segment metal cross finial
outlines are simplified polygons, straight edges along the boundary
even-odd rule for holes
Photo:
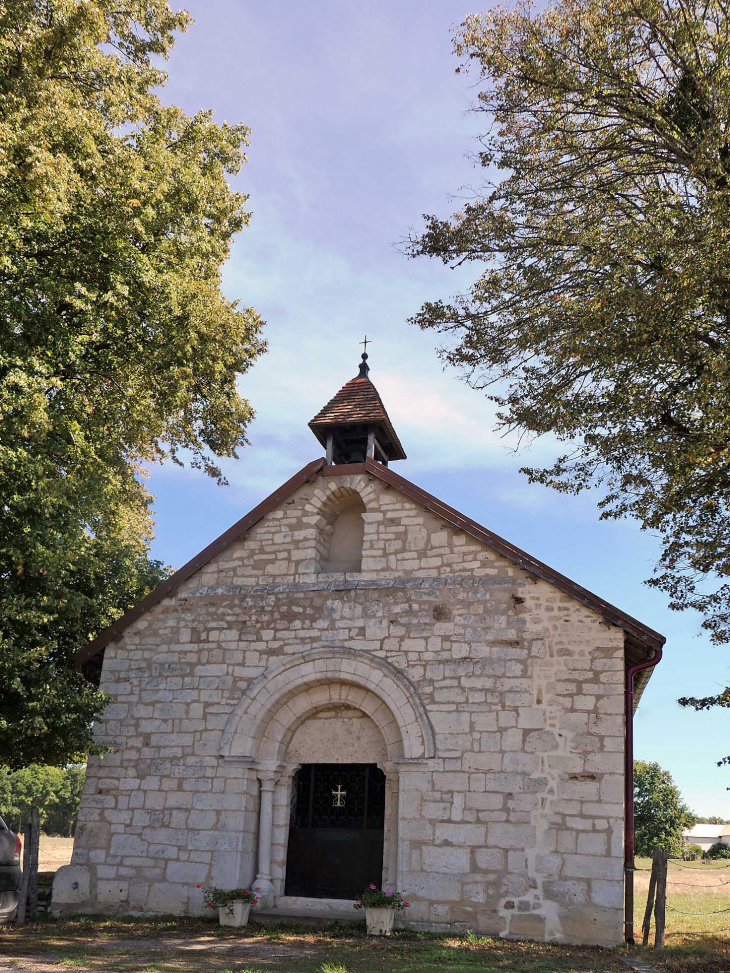
[[[368,378],[369,368],[367,364],[368,355],[367,352],[367,345],[372,342],[368,340],[367,335],[365,335],[364,341],[360,343],[364,346],[365,349],[361,356],[361,360],[359,368],[358,378]]]
[[[333,806],[338,807],[345,807],[345,798],[347,791],[342,789],[341,784],[338,783],[337,788],[332,790],[332,794],[334,798],[333,802]]]

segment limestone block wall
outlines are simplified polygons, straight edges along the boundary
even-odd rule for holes
[[[271,871],[273,895],[281,895],[285,871],[288,787],[304,752],[323,753],[323,738],[317,722],[336,721],[326,749],[349,763],[359,720],[364,749],[385,766],[391,795],[384,877],[409,893],[409,922],[424,928],[473,928],[481,933],[611,944],[622,939],[623,633],[582,605],[368,475],[319,475],[139,620],[106,649],[101,688],[113,698],[98,728],[98,739],[113,749],[101,759],[91,758],[72,864],[59,872],[53,894],[56,911],[106,912],[153,911],[197,914],[203,910],[199,884],[248,885],[260,869],[260,804],[266,787],[273,790]],[[356,493],[365,506],[362,570],[346,575],[321,572],[336,510],[350,506]],[[301,658],[299,695],[269,693],[269,674],[289,658]],[[406,687],[382,692],[384,666],[398,672]],[[401,691],[421,706],[416,720],[399,700]],[[242,701],[253,685],[257,704],[240,717]],[[266,757],[244,750],[260,741]],[[362,670],[346,667],[355,653]]]

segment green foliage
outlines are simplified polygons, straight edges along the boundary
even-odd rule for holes
[[[85,780],[85,765],[72,765],[60,767],[32,764],[27,767],[11,772],[7,767],[0,767],[0,815],[12,830],[22,832],[30,816],[30,809],[35,805],[39,807],[41,826],[46,835],[71,836],[80,804],[81,795]]]
[[[635,853],[640,856],[652,856],[655,847],[660,846],[672,858],[682,858],[682,831],[692,826],[696,819],[682,800],[680,793],[669,773],[653,762],[634,761],[634,811]]]
[[[712,845],[705,854],[706,859],[730,859],[730,845],[724,843],[719,841]]]
[[[702,816],[696,816],[696,823],[713,824],[730,824],[730,820],[716,815],[713,815],[708,817]]]
[[[388,889],[382,890],[377,888],[371,884],[369,888],[363,891],[358,900],[356,900],[353,907],[356,909],[375,908],[390,908],[397,912],[401,912],[405,909],[410,907],[409,903],[405,901],[401,892]]]
[[[151,499],[141,479],[145,464],[168,456],[220,478],[216,457],[236,455],[253,412],[236,390],[236,380],[264,349],[257,313],[223,297],[219,274],[234,234],[248,223],[244,196],[227,185],[243,164],[248,133],[244,125],[215,124],[209,111],[189,117],[177,107],[163,104],[156,93],[167,77],[158,65],[171,49],[175,32],[186,29],[188,14],[172,12],[166,0],[86,0],[15,0],[0,7],[0,312],[6,324],[0,335],[0,615],[0,750],[12,766],[79,760],[89,747],[89,726],[105,701],[71,666],[72,654],[169,573],[148,557]]]
[[[702,847],[696,844],[690,844],[685,846],[683,852],[683,858],[688,861],[697,861],[702,859],[704,853]]]
[[[424,234],[410,241],[409,254],[434,256],[453,266],[471,261],[480,273],[470,291],[448,303],[425,303],[414,322],[445,336],[444,359],[461,369],[474,388],[488,389],[500,406],[500,423],[529,437],[551,433],[568,448],[550,468],[526,470],[531,479],[571,493],[600,484],[602,517],[632,516],[663,539],[663,553],[652,583],[669,593],[673,609],[693,607],[705,614],[704,624],[717,642],[730,642],[730,314],[730,144],[730,9],[718,0],[564,0],[546,7],[522,1],[467,18],[456,37],[456,53],[480,75],[478,110],[484,113],[485,131],[478,160],[485,171],[484,181],[450,220],[428,217]]]
[[[234,902],[240,901],[254,905],[259,901],[255,890],[240,888],[228,889],[212,886],[202,886],[198,885],[197,888],[202,888],[206,907],[218,909],[224,908],[231,917],[234,913],[232,906]]]

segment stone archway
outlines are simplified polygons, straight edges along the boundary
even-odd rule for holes
[[[324,711],[339,710],[362,717],[368,730],[356,755],[348,749],[342,762],[375,763],[386,775],[387,799],[384,832],[384,881],[397,884],[399,777],[402,766],[435,756],[434,733],[415,687],[394,666],[366,652],[330,647],[311,650],[288,657],[274,664],[251,683],[229,719],[222,737],[222,758],[232,762],[242,762],[250,772],[251,797],[258,800],[257,830],[258,862],[256,885],[261,890],[263,907],[271,906],[283,892],[289,820],[288,812],[294,776],[303,762],[299,748],[290,753],[290,744]],[[308,763],[317,763],[322,756],[320,735]],[[324,761],[340,762],[327,755]]]
[[[311,705],[309,693],[320,686],[335,682],[365,690],[381,702],[383,720],[388,712],[395,726],[391,732],[395,746],[397,732],[401,751],[397,756],[409,759],[429,758],[435,755],[435,735],[424,706],[413,684],[391,664],[369,653],[341,647],[316,648],[290,656],[273,665],[252,681],[228,720],[221,739],[221,755],[225,757],[248,757],[255,760],[261,759],[260,747],[264,738],[275,739],[277,730],[269,731],[269,724],[273,721],[281,727],[280,739]],[[268,752],[265,759],[281,759],[281,753]]]

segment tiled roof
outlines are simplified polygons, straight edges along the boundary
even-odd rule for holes
[[[701,824],[695,824],[692,828],[682,831],[683,835],[688,838],[703,838],[705,839],[718,837],[723,833],[724,825],[720,824]]]
[[[326,427],[353,424],[383,424],[396,450],[405,458],[403,448],[394,430],[379,394],[372,382],[366,377],[356,377],[345,384],[339,391],[308,424],[313,431]]]
[[[345,384],[340,390],[311,421],[309,425],[327,425],[347,423],[367,423],[387,421],[388,417],[379,394],[369,378],[356,377]]]

